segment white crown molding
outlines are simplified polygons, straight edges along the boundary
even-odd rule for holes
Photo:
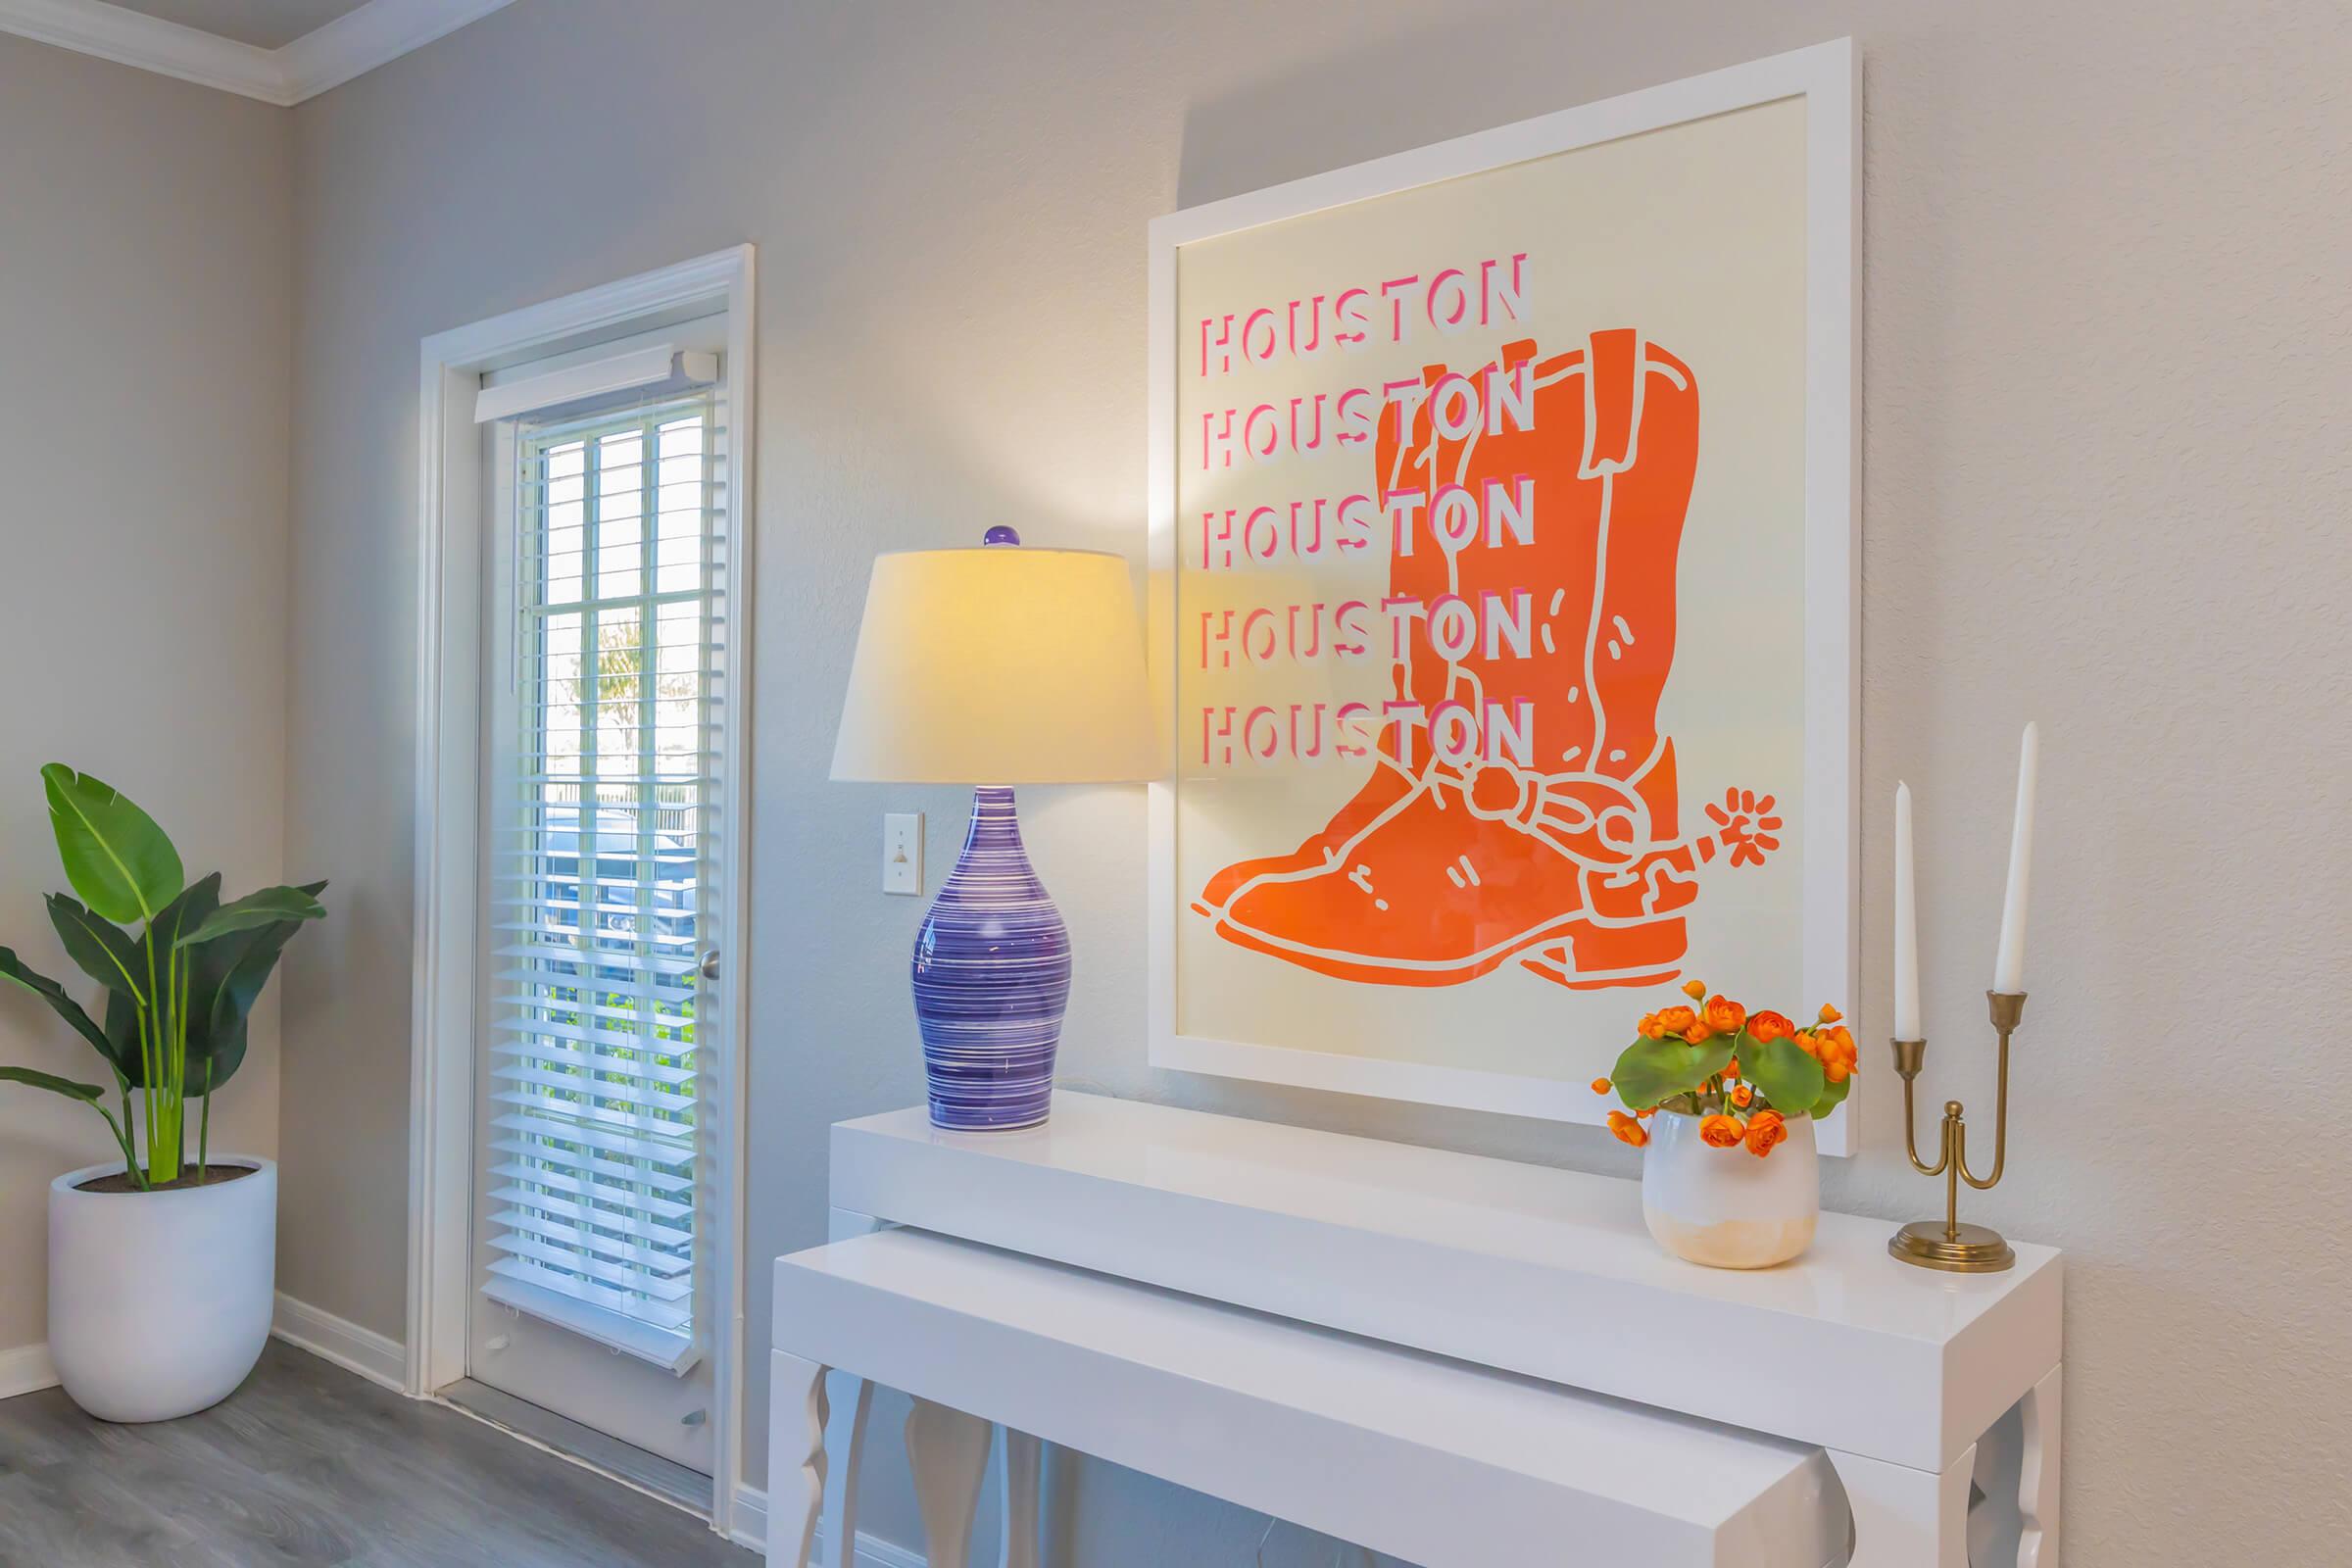
[[[358,76],[510,4],[513,0],[372,0],[276,50],[264,49],[96,0],[0,0],[0,30],[280,106],[291,106]]]
[[[510,4],[513,0],[369,0],[365,4],[275,51],[287,95],[283,102],[297,103],[349,80],[437,39]]]
[[[273,52],[94,0],[0,0],[0,30],[185,80],[281,105],[294,101],[285,95],[285,78]]]

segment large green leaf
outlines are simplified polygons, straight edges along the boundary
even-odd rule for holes
[[[1835,1083],[1827,1083],[1822,1095],[1811,1107],[1811,1113],[1816,1118],[1825,1117],[1846,1099],[1855,1080],[1850,1073],[1845,1079]]]
[[[147,813],[109,785],[58,762],[41,768],[58,852],[70,882],[88,907],[103,918],[120,923],[152,918],[181,892],[185,882],[182,861],[167,834]]]
[[[1610,1079],[1628,1109],[1643,1109],[1657,1104],[1670,1096],[1693,1090],[1728,1064],[1734,1053],[1731,1037],[1717,1036],[1695,1046],[1682,1040],[1639,1038],[1620,1055]]]
[[[154,955],[159,982],[173,956],[188,975],[183,1090],[191,1097],[205,1092],[209,1067],[211,1088],[220,1089],[239,1070],[246,1053],[248,1016],[287,943],[306,921],[298,917],[230,932],[191,946],[183,938],[212,919],[218,907],[219,873],[194,883],[159,916],[138,944],[133,972],[143,978],[149,951]],[[110,991],[105,1033],[116,1046],[116,1061],[133,1088],[144,1085],[144,1065],[139,1055],[137,1007],[129,996]],[[324,881],[289,890],[314,903],[327,885]]]
[[[145,1073],[138,1028],[138,1004],[125,993],[110,989],[105,994],[106,1002],[104,1033],[108,1042],[108,1054],[129,1089],[145,1087]]]
[[[194,930],[217,909],[220,875],[215,872],[190,885],[161,909],[136,944],[132,971],[143,988],[152,972],[156,993],[165,994],[170,984],[174,946],[181,932]],[[137,1009],[130,997],[110,990],[105,1033],[115,1049],[117,1063],[133,1088],[146,1086],[146,1074],[139,1042]],[[205,979],[201,961],[191,971],[188,1041],[191,1058],[200,1047],[208,1010],[194,1000]],[[177,955],[185,966],[189,956]]]
[[[207,943],[233,933],[258,929],[281,923],[324,918],[325,910],[313,894],[298,887],[279,886],[264,889],[219,907],[209,918],[177,939],[177,946],[184,948]]]
[[[136,972],[145,974],[144,963],[151,956],[160,981],[183,934],[197,930],[218,911],[220,874],[216,871],[189,885],[156,913],[140,941],[142,966]]]
[[[122,928],[96,915],[67,895],[53,894],[46,898],[47,910],[67,952],[83,972],[107,988],[143,998],[147,990],[137,941]]]
[[[0,948],[0,977],[39,996],[57,1013],[89,1043],[111,1061],[120,1062],[115,1047],[106,1033],[57,982],[24,966],[12,949]]]
[[[194,958],[197,968],[191,992],[187,1082],[189,1093],[203,1093],[209,1064],[211,1088],[218,1089],[238,1071],[246,1051],[249,1013],[273,971],[284,947],[308,919],[324,917],[317,897],[328,884],[322,881],[286,891],[297,895],[318,912],[285,919],[185,950],[182,959]]]
[[[0,1065],[0,1081],[17,1082],[43,1089],[93,1104],[101,1100],[105,1091],[99,1086],[80,1083],[52,1074],[24,1067]]]
[[[1826,1081],[1821,1063],[1795,1044],[1792,1038],[1783,1037],[1759,1045],[1743,1033],[1742,1067],[1751,1082],[1785,1117],[1806,1113],[1822,1096]]]

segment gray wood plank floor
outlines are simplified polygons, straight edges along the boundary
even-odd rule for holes
[[[225,1402],[190,1418],[146,1426],[113,1426],[89,1419],[56,1389],[0,1401],[0,1568],[758,1568],[755,1554],[721,1542],[701,1520],[526,1445],[454,1410],[406,1399],[323,1361],[272,1340],[253,1377]]]

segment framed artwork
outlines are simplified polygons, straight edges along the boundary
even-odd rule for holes
[[[1150,1056],[1157,1066],[1558,1120],[1600,1121],[1611,1103],[1591,1092],[1647,1012],[1690,977],[1759,1006],[1853,1005],[1856,962],[1856,66],[1845,40],[1649,89],[1170,215],[1150,230],[1152,621],[1176,767],[1152,793]],[[1850,1107],[1821,1128],[1825,1151],[1850,1149]]]

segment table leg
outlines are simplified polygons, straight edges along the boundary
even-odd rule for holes
[[[2060,1553],[2060,1467],[2063,1366],[2054,1368],[2023,1398],[2024,1453],[2021,1468],[2019,1503],[2023,1527],[2020,1540],[2018,1568],[2058,1568]]]
[[[858,1478],[873,1391],[870,1381],[836,1371],[832,1377],[839,1382],[839,1397],[828,1392],[829,1414],[823,1436],[826,1460],[823,1508],[826,1546],[823,1558],[828,1568],[854,1568],[856,1557]]]
[[[824,1366],[781,1351],[771,1351],[769,1440],[767,1562],[770,1568],[808,1568],[812,1542],[825,1490],[827,1460],[824,1444],[827,1410]]]
[[[1937,1474],[1834,1449],[1827,1450],[1846,1493],[1854,1523],[1854,1551],[1848,1568],[1969,1568],[1966,1534],[1967,1512],[1977,1451],[1973,1444],[1945,1470]]]
[[[999,1568],[1040,1568],[1039,1522],[1042,1482],[1041,1444],[1036,1437],[1000,1425],[1003,1456],[1002,1537]]]
[[[978,1494],[984,1478],[992,1431],[988,1421],[916,1396],[905,1427],[906,1446],[926,1536],[928,1568],[969,1568],[969,1543]]]

